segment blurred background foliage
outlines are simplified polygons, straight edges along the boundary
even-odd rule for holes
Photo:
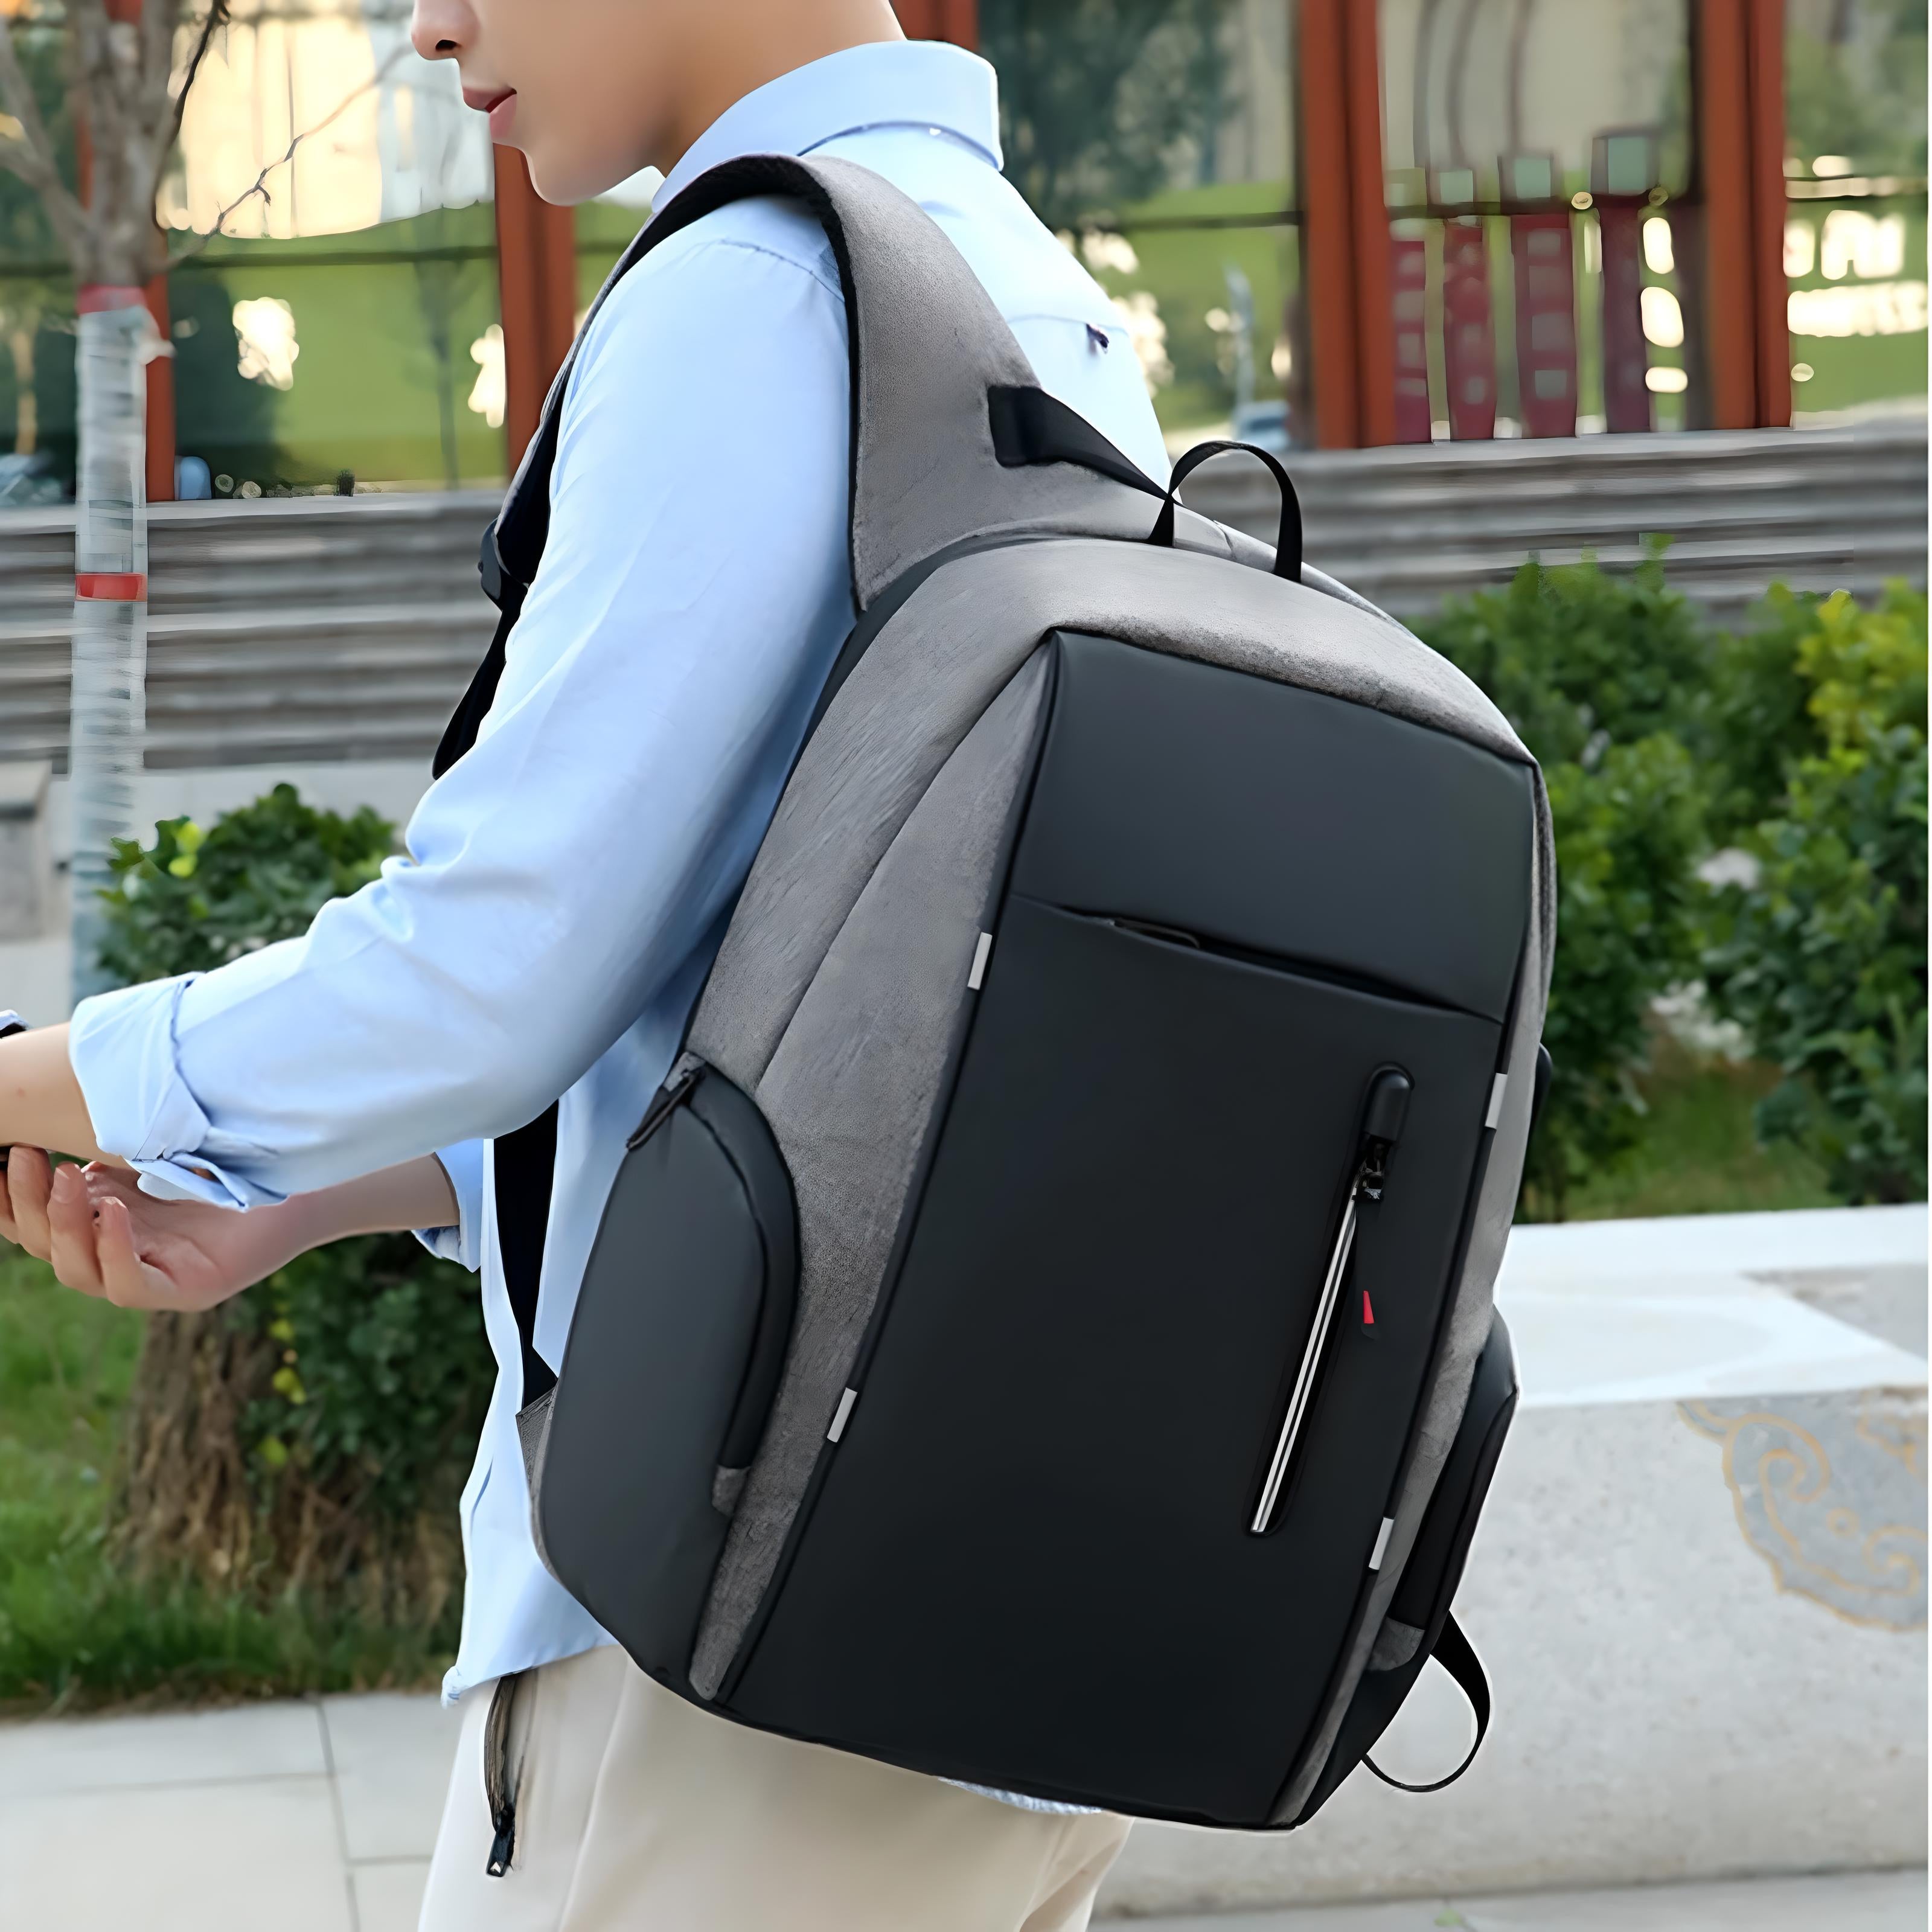
[[[92,1702],[164,1691],[170,1696],[262,1694],[418,1681],[446,1664],[457,1638],[461,1568],[454,1508],[494,1378],[474,1278],[401,1234],[346,1240],[304,1255],[256,1288],[206,1315],[136,1316],[70,1294],[16,1254],[0,1269],[0,1704]],[[395,827],[369,809],[346,817],[310,808],[286,784],[203,829],[184,818],[158,824],[152,843],[118,844],[107,959],[124,982],[205,969],[304,933],[322,905],[370,880],[395,850]]]

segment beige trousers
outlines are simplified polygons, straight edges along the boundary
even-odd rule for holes
[[[1125,1840],[1128,1821],[1108,1815],[1066,1816],[1026,1812],[902,1769],[742,1728],[688,1705],[644,1677],[618,1648],[607,1646],[531,1672],[518,1688],[512,1759],[520,1754],[514,1860],[505,1877],[485,1876],[493,1834],[484,1786],[484,1734],[491,1686],[471,1691],[422,1912],[420,1932],[1078,1932],[1088,1924],[1095,1891]]]

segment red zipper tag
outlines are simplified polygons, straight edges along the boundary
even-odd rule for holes
[[[1364,1326],[1370,1328],[1374,1327],[1376,1320],[1369,1292],[1364,1288],[1362,1292],[1363,1322]]]

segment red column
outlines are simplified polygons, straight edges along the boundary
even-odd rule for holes
[[[1370,0],[1344,0],[1344,46],[1348,130],[1348,164],[1354,230],[1357,319],[1360,340],[1357,368],[1358,422],[1360,440],[1364,445],[1385,445],[1395,440],[1394,326],[1390,284],[1390,263],[1379,68],[1378,7]]]
[[[1316,440],[1324,448],[1357,446],[1362,440],[1358,404],[1358,334],[1356,326],[1355,242],[1350,189],[1343,0],[1299,0],[1299,56],[1303,272],[1308,304]]]
[[[1428,371],[1426,316],[1427,246],[1424,236],[1399,234],[1390,239],[1394,362],[1394,404],[1396,442],[1424,444],[1432,440],[1432,428]]]
[[[910,38],[945,40],[971,50],[977,46],[976,0],[896,0],[895,9],[904,31]]]
[[[569,208],[544,203],[536,193],[521,152],[501,146],[495,148],[495,208],[506,382],[505,429],[509,466],[513,470],[535,432],[550,382],[568,352],[574,330],[577,286],[574,215]]]
[[[1786,214],[1784,176],[1784,0],[1747,0],[1747,167],[1751,194],[1756,422],[1760,427],[1784,427],[1790,422],[1792,400],[1787,284],[1783,264],[1784,232]]]
[[[1495,341],[1486,243],[1480,216],[1452,217],[1443,223],[1444,364],[1451,436],[1456,440],[1492,440],[1496,420]]]
[[[1756,296],[1750,155],[1749,63],[1745,0],[1700,0],[1694,62],[1698,185],[1702,206],[1703,304],[1712,428],[1734,428],[1754,426],[1758,412]]]
[[[160,356],[148,362],[146,371],[146,492],[149,503],[172,501],[176,495],[176,422],[174,364],[172,356]],[[164,273],[150,280],[144,291],[146,304],[164,344],[172,341],[167,276]]]
[[[1529,436],[1571,436],[1576,434],[1577,364],[1571,218],[1565,210],[1518,214],[1510,218],[1515,284],[1516,359],[1523,434]]]
[[[1640,231],[1646,204],[1612,200],[1600,195],[1597,202],[1602,260],[1601,284],[1603,383],[1606,428],[1613,432],[1648,432],[1654,428],[1652,400],[1647,384],[1648,351],[1642,324],[1642,268]]]

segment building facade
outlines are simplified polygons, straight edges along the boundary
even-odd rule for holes
[[[1904,0],[900,0],[908,31],[979,48],[1000,71],[1008,174],[1108,289],[1128,319],[1162,422],[1177,442],[1225,428],[1283,447],[1778,426],[1923,398],[1926,353],[1924,4]],[[538,202],[514,152],[490,150],[449,68],[416,59],[402,0],[242,0],[189,99],[178,167],[158,210],[178,260],[150,298],[175,352],[152,374],[150,495],[271,494],[370,487],[454,488],[500,479],[519,454],[585,304],[648,207],[648,183],[572,211]],[[72,290],[26,190],[0,174],[0,500],[58,494],[73,460]],[[56,118],[64,111],[51,39],[16,26]]]

